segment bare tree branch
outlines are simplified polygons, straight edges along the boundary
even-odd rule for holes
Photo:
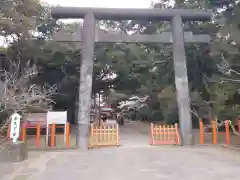
[[[38,72],[36,67],[26,67],[23,74],[20,74],[19,69],[19,63],[12,63],[12,70],[14,70],[10,72],[4,71],[0,72],[0,76],[2,77],[4,86],[3,90],[0,94],[0,112],[7,112],[8,116],[5,121],[3,127],[0,128],[0,132],[4,130],[10,120],[9,118],[11,114],[16,112],[23,115],[31,110],[31,108],[37,108],[38,110],[45,111],[49,110],[54,102],[51,98],[57,91],[57,85],[50,86],[46,84],[39,86],[35,84],[31,84],[30,81],[32,77],[37,75]]]

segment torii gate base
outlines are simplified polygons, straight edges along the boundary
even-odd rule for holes
[[[94,8],[60,7],[52,7],[52,16],[55,18],[84,18],[84,23],[82,35],[82,51],[81,72],[80,76],[79,99],[78,127],[77,146],[86,151],[88,148],[88,141],[89,131],[90,115],[92,80],[94,49],[94,44],[97,38],[95,36],[95,28],[96,24],[95,20],[154,20],[165,21],[171,21],[172,31],[173,55],[175,75],[175,82],[177,94],[178,111],[180,123],[180,131],[182,139],[182,145],[192,145],[193,141],[192,134],[192,123],[190,109],[190,105],[188,83],[186,61],[184,43],[183,21],[210,21],[213,12],[207,11],[197,11],[186,9],[122,9]],[[138,39],[142,36],[137,36],[135,40],[140,42],[142,41]],[[127,39],[125,35],[123,42],[127,42]],[[148,37],[149,41],[153,38]],[[145,43],[147,38],[141,38],[145,39]]]

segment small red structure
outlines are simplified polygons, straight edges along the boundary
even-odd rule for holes
[[[116,117],[115,113],[115,109],[112,108],[107,106],[103,106],[103,108],[102,106],[100,112],[102,117],[103,116],[104,116],[108,119],[115,119],[115,115]]]

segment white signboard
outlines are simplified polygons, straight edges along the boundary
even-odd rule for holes
[[[11,138],[13,143],[16,143],[18,138],[19,138],[20,132],[20,124],[21,116],[19,114],[15,113],[11,116],[11,125],[10,134],[10,138]]]
[[[48,112],[47,113],[47,124],[53,124],[51,123],[60,124],[66,124],[67,120],[67,111],[50,111]]]
[[[62,124],[60,125],[65,125],[64,134],[64,143],[66,140],[66,132],[67,116],[67,111],[51,111],[47,112],[47,130],[46,134],[47,134],[46,138],[46,142],[48,142],[49,130],[49,124],[51,124],[55,123],[57,125]]]

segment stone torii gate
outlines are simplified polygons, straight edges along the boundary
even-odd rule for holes
[[[82,49],[82,55],[79,94],[79,102],[78,125],[77,146],[84,150],[88,149],[88,131],[90,120],[91,94],[92,86],[93,61],[94,55],[94,42],[131,42],[154,43],[173,43],[173,55],[175,75],[175,82],[177,94],[178,114],[179,112],[180,129],[182,140],[182,145],[192,145],[193,141],[192,132],[192,123],[190,109],[190,104],[187,72],[185,51],[184,42],[195,43],[206,43],[210,41],[210,37],[207,35],[192,35],[191,33],[183,31],[183,21],[209,21],[212,16],[212,11],[198,11],[187,9],[128,9],[106,8],[90,8],[68,7],[52,7],[51,12],[53,18],[82,18],[84,19],[82,35],[76,33],[76,37],[58,39],[58,41],[73,41],[77,42],[82,41],[81,47]],[[96,20],[148,20],[171,21],[172,35],[168,33],[157,35],[139,35],[113,34],[96,33]]]

